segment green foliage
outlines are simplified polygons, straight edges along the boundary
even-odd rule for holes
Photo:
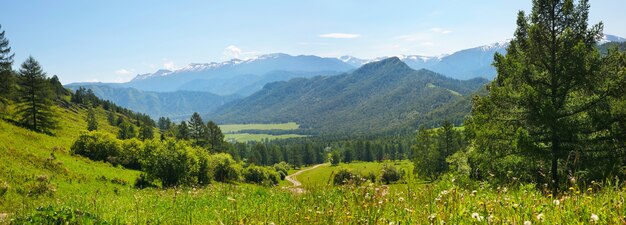
[[[86,157],[93,160],[102,161],[106,161],[119,156],[121,151],[121,142],[111,135],[110,134],[96,131],[81,134],[78,138],[74,143],[71,148],[72,153]]]
[[[198,174],[200,170],[200,160],[198,152],[202,150],[190,146],[184,142],[183,142],[169,140],[163,143],[155,141],[146,141],[143,156],[141,160],[142,167],[150,179],[159,179],[164,187],[171,187],[179,185],[190,185],[198,183]]]
[[[147,124],[143,124],[140,126],[138,138],[142,140],[146,140],[153,139],[154,137],[154,128],[150,126]]]
[[[217,124],[212,121],[208,121],[206,125],[207,130],[206,133],[207,139],[209,146],[212,151],[221,152],[223,151],[222,146],[223,146],[224,138],[225,137],[220,128]]]
[[[194,144],[198,146],[205,146],[207,141],[207,137],[208,131],[206,126],[203,121],[203,120],[200,115],[196,112],[191,116],[191,117],[188,124],[190,137]]]
[[[122,122],[122,123],[118,125],[120,129],[118,133],[118,138],[121,139],[129,139],[137,137],[137,133],[135,130],[135,126],[125,121]]]
[[[19,100],[18,110],[19,120],[24,126],[32,130],[40,132],[49,132],[56,126],[55,115],[51,109],[53,103],[50,98],[51,94],[50,93],[49,85],[46,79],[46,75],[43,71],[39,63],[31,56],[22,64],[18,76],[18,82],[20,87],[18,92]]]
[[[364,179],[362,179],[360,175],[348,169],[340,169],[333,177],[333,184],[336,185],[358,185],[362,183]]]
[[[70,225],[79,224],[111,224],[106,221],[101,219],[97,216],[91,213],[80,210],[67,207],[61,207],[57,208],[51,205],[44,207],[39,207],[31,214],[23,216],[18,217],[12,221],[12,224],[66,224]]]
[[[87,130],[90,131],[94,131],[98,129],[98,122],[95,116],[95,113],[93,108],[91,106],[88,111],[87,118]]]
[[[252,183],[261,184],[271,186],[278,184],[280,175],[275,171],[259,166],[251,165],[245,168],[244,167],[242,174],[245,182]]]
[[[287,163],[283,161],[284,162],[277,163],[273,165],[274,170],[279,174],[281,180],[284,180],[288,173],[291,168],[291,166]]]
[[[341,161],[341,155],[339,151],[337,150],[335,150],[330,153],[329,161],[331,162],[331,165],[338,165]]]
[[[467,145],[463,139],[461,132],[455,130],[452,124],[446,120],[441,128],[433,130],[427,130],[422,127],[418,130],[416,141],[412,147],[413,153],[414,171],[418,176],[432,180],[436,179],[441,175],[449,171],[449,165],[447,161],[447,158],[456,153],[463,150]]]
[[[240,177],[240,169],[241,171],[240,165],[236,163],[233,159],[231,155],[223,153],[215,154],[210,156],[209,164],[210,164],[214,180],[220,182],[234,182],[239,181]]]
[[[380,180],[386,184],[394,183],[398,181],[403,178],[404,174],[404,171],[400,171],[396,166],[386,164],[383,167]]]
[[[184,121],[183,121],[176,127],[178,127],[178,131],[176,135],[176,139],[179,140],[189,140],[190,136],[190,131],[188,126],[186,122]]]
[[[496,53],[494,65],[499,74],[487,88],[489,95],[482,97],[474,97],[472,115],[466,124],[475,149],[470,155],[470,163],[477,172],[473,175],[480,179],[494,179],[501,182],[512,176],[517,179],[551,185],[554,191],[564,186],[566,180],[573,179],[586,182],[625,175],[620,169],[625,163],[624,141],[626,113],[623,109],[626,93],[623,89],[626,85],[626,62],[624,53],[610,51],[602,57],[595,46],[602,34],[602,23],[589,27],[588,23],[589,1],[583,0],[576,5],[571,1],[545,0],[535,2],[531,13],[528,17],[522,11],[518,14],[517,29],[505,56]]]

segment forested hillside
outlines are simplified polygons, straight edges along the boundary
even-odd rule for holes
[[[414,71],[396,57],[380,61],[368,64],[351,73],[329,77],[321,76],[309,79],[294,79],[287,82],[278,82],[266,85],[264,89],[251,96],[225,106],[216,111],[215,116],[209,116],[222,123],[283,122],[297,121],[304,128],[316,133],[373,133],[380,133],[403,127],[407,124],[415,124],[430,113],[446,105],[460,100],[470,95],[487,82],[484,78],[465,81],[451,79],[427,70]],[[454,116],[453,120],[460,121],[468,111],[459,113],[453,112],[440,116],[445,117]],[[460,107],[454,109],[467,110],[467,108]]]

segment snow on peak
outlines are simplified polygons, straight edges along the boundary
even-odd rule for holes
[[[626,42],[626,39],[624,38],[612,35],[604,34],[601,40],[597,42],[599,43],[597,44],[604,44],[610,42],[617,42],[621,43],[622,42]]]
[[[488,51],[496,49],[506,48],[509,45],[510,41],[511,40],[505,40],[507,41],[502,41],[498,42],[483,46],[480,48],[484,51]]]

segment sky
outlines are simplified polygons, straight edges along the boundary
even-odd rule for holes
[[[190,63],[206,63],[280,52],[295,55],[316,55],[326,57],[336,57],[347,55],[368,59],[382,56],[405,55],[419,55],[434,56],[510,39],[515,29],[516,14],[520,9],[529,12],[532,0],[440,0],[393,0],[385,1],[363,0],[313,0],[188,1],[184,0],[170,1],[147,0],[67,1],[26,0],[22,1],[3,1],[0,23],[15,55],[15,69],[30,55],[39,61],[49,76],[58,75],[62,83],[83,82],[127,82],[138,74],[150,73],[162,68],[171,70],[183,67]],[[621,0],[590,1],[590,23],[604,22],[604,33],[626,37],[626,12],[626,1]]]

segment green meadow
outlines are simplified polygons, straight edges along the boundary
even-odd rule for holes
[[[255,133],[245,133],[246,130],[264,131],[281,130],[295,130],[299,128],[298,124],[294,122],[288,122],[290,123],[270,124],[227,124],[219,126],[222,131],[225,135],[225,140],[232,142],[243,142],[269,140],[282,139],[293,138],[306,137],[306,135],[292,134],[281,134],[273,135],[275,134]]]

